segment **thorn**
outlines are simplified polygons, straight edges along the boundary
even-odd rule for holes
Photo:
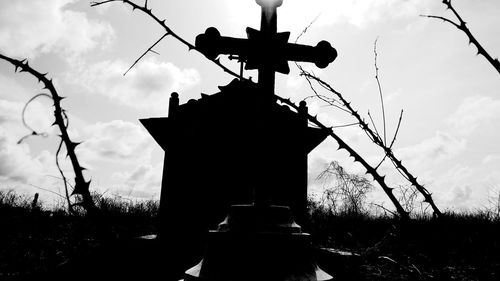
[[[77,146],[81,144],[81,142],[70,142],[69,147],[70,145],[72,150],[73,149],[74,150]]]
[[[64,99],[67,98],[62,96],[56,95],[55,97],[55,101],[59,102]],[[65,110],[61,110],[64,112],[65,112]]]
[[[80,166],[80,170],[82,171],[87,170],[85,167]]]
[[[53,126],[58,125],[57,119],[56,121],[55,121],[50,125]]]

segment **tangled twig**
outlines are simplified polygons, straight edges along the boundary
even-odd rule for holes
[[[340,92],[336,91],[332,86],[317,76],[306,71],[299,66],[302,76],[309,80],[315,81],[319,85],[328,91],[334,94],[341,103],[344,108],[357,120],[360,127],[367,135],[371,141],[381,148],[384,152],[384,160],[386,156],[392,163],[398,172],[414,186],[424,196],[424,202],[428,203],[432,208],[436,216],[441,217],[442,213],[435,204],[429,191],[418,182],[416,177],[411,174],[407,168],[402,163],[394,154],[392,147],[395,141],[401,122],[403,111],[401,112],[397,129],[390,146],[387,146],[384,141],[377,132],[373,131],[363,118],[360,115],[343,96]],[[381,165],[379,164],[373,169],[376,170]],[[325,100],[320,97],[320,99]]]
[[[315,125],[326,132],[338,143],[339,149],[343,149],[347,151],[351,157],[353,157],[355,162],[359,162],[365,169],[367,174],[370,174],[374,179],[381,187],[394,205],[399,215],[403,219],[408,219],[409,215],[404,209],[393,194],[393,189],[387,186],[385,180],[385,176],[380,175],[375,168],[374,168],[352,148],[346,143],[335,133],[333,129],[326,126],[318,120],[316,116],[314,116],[307,114],[308,120]],[[286,99],[278,96],[276,96],[277,100],[289,106],[298,112],[299,107],[293,103],[290,99]]]

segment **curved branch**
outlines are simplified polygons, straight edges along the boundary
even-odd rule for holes
[[[23,125],[28,129],[32,132],[31,133],[24,136],[19,140],[18,140],[17,144],[21,143],[26,139],[31,136],[38,136],[47,137],[48,135],[47,133],[43,132],[44,133],[39,133],[30,126],[27,123],[25,119],[25,112],[29,104],[36,99],[43,96],[53,99],[51,98],[53,97],[45,93],[39,93],[27,101],[24,106],[21,114],[22,120]]]

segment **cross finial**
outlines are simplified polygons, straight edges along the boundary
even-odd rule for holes
[[[336,50],[326,41],[319,42],[315,47],[304,45],[288,43],[290,32],[277,32],[277,8],[282,5],[283,0],[256,0],[256,3],[262,7],[261,30],[256,30],[251,28],[247,28],[247,39],[234,38],[221,36],[217,29],[212,27],[208,28],[205,33],[197,36],[195,45],[202,53],[210,59],[216,59],[220,54],[225,54],[238,57],[240,61],[245,62],[245,69],[259,69],[259,74],[258,83],[264,96],[271,96],[274,94],[275,72],[287,74],[289,73],[288,61],[314,62],[319,68],[324,68],[334,61],[337,56]]]
[[[197,36],[195,45],[202,53],[210,59],[214,59],[221,54],[237,55],[240,61],[246,62],[245,69],[259,69],[258,85],[265,96],[271,96],[274,94],[275,72],[280,72],[285,74],[289,73],[288,61],[293,61],[314,62],[319,68],[324,68],[334,61],[337,56],[336,50],[326,41],[321,41],[314,47],[304,45],[287,43],[289,38],[290,32],[277,33],[277,8],[282,5],[283,0],[256,0],[256,3],[262,7],[261,30],[256,30],[251,28],[247,28],[247,35],[248,39],[241,39],[221,36],[217,29],[212,27],[208,28],[206,32]]]
[[[261,29],[262,33],[267,31],[271,33],[276,33],[277,29],[277,8],[281,6],[284,0],[256,0],[256,3],[262,8]]]

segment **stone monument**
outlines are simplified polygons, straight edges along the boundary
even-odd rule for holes
[[[186,279],[225,278],[234,274],[254,276],[241,271],[247,266],[264,266],[259,272],[267,271],[265,258],[258,264],[252,264],[251,260],[269,249],[268,258],[283,260],[274,278],[289,276],[282,269],[289,266],[292,261],[308,268],[300,272],[322,277],[308,280],[328,280],[319,269],[318,274],[307,252],[308,238],[293,221],[303,222],[307,209],[307,154],[324,140],[328,134],[319,129],[308,126],[306,102],[301,102],[299,111],[295,112],[277,103],[274,93],[275,72],[289,73],[288,61],[314,62],[318,67],[325,67],[336,58],[337,54],[328,42],[322,41],[316,47],[288,43],[289,32],[277,33],[277,9],[283,1],[256,0],[262,8],[261,30],[247,29],[248,39],[224,37],[213,27],[196,38],[196,47],[212,60],[220,55],[237,56],[245,65],[245,69],[258,69],[258,83],[241,80],[235,80],[215,94],[207,95],[180,105],[178,93],[171,94],[168,117],[144,119],[140,120],[165,152],[165,156],[160,208],[160,230],[159,237],[173,263],[174,278],[199,261],[205,253],[204,262],[187,272]],[[232,270],[226,270],[227,275],[218,275],[223,264],[232,260],[222,259],[216,252],[233,256],[238,252],[249,260],[231,266]],[[244,242],[247,248],[235,251]],[[274,233],[271,237],[256,233]],[[208,250],[204,252],[208,241]]]

